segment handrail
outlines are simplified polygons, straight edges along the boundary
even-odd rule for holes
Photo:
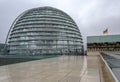
[[[100,56],[101,58],[108,69],[113,78],[115,82],[119,82],[119,81],[114,74],[110,68],[107,63],[102,56],[101,54]]]

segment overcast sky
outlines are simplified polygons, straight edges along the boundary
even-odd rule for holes
[[[86,41],[86,36],[100,35],[104,35],[102,34],[105,29],[108,28],[110,36],[112,34],[120,34],[120,0],[0,0],[0,43],[4,43],[9,29],[11,25],[17,16],[21,14],[24,11],[32,8],[45,6],[49,6],[57,8],[65,12],[72,17],[77,24],[83,37],[85,43]]]

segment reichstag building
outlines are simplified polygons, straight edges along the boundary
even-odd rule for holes
[[[59,54],[82,54],[83,50],[83,44],[82,37],[80,31],[78,27],[71,17],[64,12],[58,9],[51,7],[41,7],[37,8],[34,8],[26,11],[19,15],[13,23],[9,31],[6,41],[7,46],[8,54],[12,54],[19,55],[23,54],[27,55],[50,54],[58,53]]]

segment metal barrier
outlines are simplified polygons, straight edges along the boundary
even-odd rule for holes
[[[119,80],[116,77],[108,65],[107,62],[104,60],[104,58],[102,57],[102,55],[100,55],[100,63],[101,63],[102,70],[104,74],[104,72],[107,72],[105,73],[106,74],[105,76],[106,76],[106,78],[104,77],[105,82],[119,82]],[[107,74],[106,74],[107,73]]]

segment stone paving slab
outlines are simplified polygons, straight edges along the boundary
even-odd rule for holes
[[[62,57],[51,58],[42,60],[38,60],[34,61],[26,62],[15,64],[10,65],[0,66],[0,82],[100,82],[99,69],[98,60],[97,56],[60,56]]]

